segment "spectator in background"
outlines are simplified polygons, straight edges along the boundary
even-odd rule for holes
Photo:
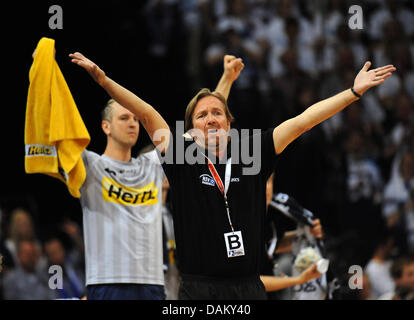
[[[414,120],[414,111],[413,104],[409,96],[405,92],[401,92],[396,95],[395,100],[395,112],[396,118],[395,124],[390,133],[390,139],[395,151],[398,150],[405,139],[406,136],[413,132]]]
[[[353,56],[353,60],[348,63],[354,63],[351,70],[356,68],[369,58],[368,55],[368,48],[366,44],[366,40],[364,36],[363,30],[357,30],[359,29],[351,30],[347,23],[347,19],[344,19],[342,23],[338,26],[336,34],[337,34],[336,40],[334,44],[335,47],[348,47],[351,49]]]
[[[268,179],[266,183],[266,207],[267,211],[266,220],[266,238],[267,244],[262,253],[260,273],[260,277],[265,286],[268,298],[271,299],[277,299],[277,295],[273,294],[277,291],[298,285],[299,286],[323,275],[316,270],[316,263],[310,266],[297,275],[288,277],[275,275],[274,268],[274,255],[284,253],[291,252],[293,244],[297,236],[296,231],[285,232],[292,226],[297,227],[290,219],[285,217],[281,212],[269,205],[274,195],[274,172]],[[322,238],[323,234],[322,227],[319,219],[315,219],[313,227],[308,230],[317,238]]]
[[[84,267],[80,260],[74,260],[74,255],[70,255],[70,253],[66,251],[61,240],[57,237],[52,237],[44,242],[44,251],[46,255],[49,267],[53,265],[61,266],[62,270],[63,281],[61,289],[56,289],[59,298],[61,299],[80,298],[85,295],[85,289],[84,284],[85,278],[83,269]]]
[[[393,136],[398,139],[394,140],[390,133],[384,141],[385,144],[383,152],[384,154],[383,156],[386,161],[387,165],[387,172],[388,174],[387,179],[390,179],[399,174],[399,170],[402,158],[405,153],[410,152],[414,152],[414,130],[408,126],[407,130],[404,130],[404,126],[398,124],[394,124],[394,128],[399,128],[396,132],[400,134]],[[411,115],[414,116],[414,111]]]
[[[411,256],[403,256],[394,261],[391,267],[391,273],[396,285],[395,290],[384,295],[379,298],[379,300],[414,300],[414,258]]]
[[[7,231],[8,235],[4,242],[5,249],[7,250],[8,254],[12,257],[12,261],[6,261],[6,264],[12,267],[18,267],[19,263],[17,248],[19,242],[24,240],[33,241],[39,244],[38,240],[36,238],[33,220],[30,214],[26,209],[20,208],[15,208],[11,213],[9,226]]]
[[[376,41],[382,40],[383,34],[383,28],[390,20],[394,19],[401,23],[402,27],[409,36],[412,36],[414,33],[414,26],[412,22],[414,21],[414,13],[406,8],[402,3],[402,1],[386,0],[371,16],[369,20],[369,30],[370,38]]]
[[[271,51],[268,63],[270,72],[272,77],[278,77],[284,72],[284,67],[280,60],[283,53],[290,47],[295,47],[300,57],[299,62],[300,68],[312,74],[316,72],[315,67],[314,54],[312,45],[316,38],[316,31],[313,23],[306,18],[301,13],[295,2],[288,0],[282,0],[277,2],[277,7],[274,16],[269,23],[265,35],[268,42],[271,47]]]
[[[394,231],[397,239],[399,248],[402,253],[409,253],[414,254],[414,152],[407,152],[401,159],[400,165],[396,174],[391,177],[385,188],[384,197],[383,214],[387,222],[387,226]]]
[[[213,24],[211,17],[210,8],[207,1],[203,0],[190,0],[186,1],[177,1],[178,6],[183,29],[182,31],[185,39],[184,44],[185,51],[184,52],[186,62],[184,67],[189,80],[188,83],[191,90],[195,90],[200,86],[201,80],[201,53],[204,49],[204,43],[211,41]]]
[[[312,44],[315,57],[315,67],[318,71],[321,79],[326,73],[330,72],[334,69],[335,57],[336,36],[336,31],[338,27],[345,19],[344,14],[346,12],[345,5],[341,0],[337,0],[327,2],[326,11],[318,10],[314,13],[315,17],[315,40]]]
[[[230,0],[226,2],[228,3],[228,7],[227,14],[220,19],[217,23],[217,28],[219,32],[222,32],[229,29],[233,29],[241,38],[247,38],[250,32],[250,28],[249,23],[250,18],[246,1],[242,0]]]
[[[322,25],[318,27],[323,30],[321,30],[321,35],[324,39],[328,45],[334,44],[337,38],[336,31],[338,27],[345,19],[345,15],[347,12],[346,2],[345,4],[343,0],[333,0],[326,3],[327,7],[326,8],[326,12],[321,11],[323,10],[318,10],[315,14]],[[320,16],[325,13],[324,17]]]
[[[56,292],[48,287],[49,275],[46,269],[40,270],[37,267],[40,256],[40,249],[33,240],[20,240],[17,245],[17,251],[18,263],[17,267],[12,270],[10,270],[4,275],[3,282],[3,297],[8,300],[48,300],[57,298]]]
[[[411,100],[414,100],[414,64],[413,60],[414,56],[414,45],[409,43],[405,42],[396,44],[394,51],[395,51],[394,55],[397,65],[401,66],[401,70],[400,75],[403,85],[403,90],[410,96]]]
[[[283,119],[289,118],[297,115],[294,110],[296,97],[297,93],[303,86],[312,81],[309,75],[302,69],[298,63],[298,49],[294,47],[290,47],[281,55],[281,61],[285,71],[277,77],[273,79],[273,85],[277,91],[281,91],[283,101],[277,106],[283,109],[283,113],[282,115]]]
[[[395,101],[401,91],[402,86],[401,83],[401,79],[397,76],[390,82],[386,86],[377,89],[377,93],[378,99],[381,104],[381,106],[386,114],[385,124],[386,132],[387,132],[391,129],[395,122],[395,116],[396,112],[395,107]]]
[[[345,110],[343,114],[342,125],[342,132],[345,136],[349,133],[353,131],[357,131],[362,133],[364,137],[364,151],[365,155],[373,159],[377,164],[379,169],[378,157],[380,157],[382,144],[380,140],[381,127],[375,126],[375,122],[371,122],[368,118],[370,117],[369,113],[362,101],[358,101],[355,105],[355,108]]]
[[[390,268],[393,260],[390,260],[391,252],[393,248],[393,244],[394,242],[392,236],[388,235],[383,237],[380,241],[375,251],[373,256],[368,263],[365,268],[364,272],[367,276],[371,288],[370,293],[370,297],[374,299],[378,298],[384,294],[394,290],[394,282],[391,275]]]
[[[414,99],[414,72],[413,68],[414,50],[414,46],[407,36],[404,36],[405,29],[401,30],[401,25],[395,21],[389,21],[386,26],[387,35],[382,44],[374,49],[373,53],[375,61],[379,63],[392,60],[399,66],[399,79],[401,82],[401,89],[403,89]],[[412,23],[414,23],[413,19]]]
[[[84,262],[84,241],[79,225],[73,221],[72,222],[69,218],[65,218],[60,228],[61,230],[69,239],[71,249],[70,251],[71,255],[73,255],[72,259],[78,261],[83,264]]]
[[[155,56],[160,57],[165,56],[168,52],[168,50],[172,36],[172,26],[174,23],[174,8],[177,1],[175,0],[170,1],[166,0],[149,0],[146,6],[146,11],[147,23],[151,36],[150,53]]]
[[[374,160],[369,157],[369,154],[366,154],[367,138],[365,134],[357,128],[356,129],[347,133],[345,144],[347,161],[348,183],[348,195],[350,203],[357,203],[362,199],[367,199],[373,204],[377,204],[381,201],[382,178],[378,167]]]
[[[388,20],[383,26],[381,40],[378,44],[373,47],[373,59],[375,63],[385,63],[395,59],[396,51],[398,45],[403,43],[407,39],[403,25],[399,21],[395,20]]]

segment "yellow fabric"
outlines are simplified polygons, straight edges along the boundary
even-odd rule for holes
[[[43,173],[59,179],[66,184],[71,195],[79,199],[80,195],[79,190],[86,178],[86,173],[81,154],[90,141],[90,137],[77,108],[73,98],[61,71],[54,57],[54,50],[55,40],[47,38],[42,38],[37,45],[35,56],[29,74],[30,82],[27,101],[25,127],[25,173]]]

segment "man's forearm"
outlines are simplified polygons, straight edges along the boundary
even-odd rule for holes
[[[161,116],[152,106],[141,99],[133,93],[120,85],[108,77],[106,79],[102,86],[112,98],[124,107],[136,115],[140,122],[143,124],[151,138],[152,138],[151,134],[154,130],[162,128],[169,128],[166,122]]]
[[[127,109],[136,115],[138,119],[144,127],[155,146],[163,153],[167,148],[169,143],[169,126],[160,114],[152,106],[141,99],[133,93],[115,82],[107,76],[105,80],[101,85],[114,100]]]
[[[267,276],[261,275],[260,278],[264,285],[267,293],[268,292],[275,291],[284,289],[293,286],[297,285],[302,283],[300,277],[285,277]]]
[[[233,82],[232,80],[231,80],[223,73],[215,90],[217,92],[218,92],[224,96],[227,101],[228,99]]]
[[[310,129],[341,111],[346,107],[358,99],[352,92],[350,89],[347,89],[338,94],[334,96],[321,101],[311,106],[303,112],[300,116],[302,120],[305,131]]]
[[[141,99],[133,93],[127,89],[123,87],[108,77],[107,76],[102,86],[111,97],[120,104],[136,115],[141,122],[153,108],[147,103]]]
[[[224,64],[223,62],[224,69],[223,73],[215,90],[224,96],[227,101],[229,95],[233,82],[237,79],[244,67],[244,65],[241,58],[237,58],[231,55],[225,55],[224,58]]]
[[[318,124],[331,117],[342,110],[347,106],[358,99],[349,89],[334,96],[316,103],[308,108],[298,116],[285,121],[274,129],[273,137],[276,154],[280,154],[286,147],[288,145],[302,134]]]

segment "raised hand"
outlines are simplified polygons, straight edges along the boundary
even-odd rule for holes
[[[322,274],[318,272],[317,268],[317,264],[314,264],[312,265],[306,269],[299,275],[300,283],[304,283],[316,278],[320,277]]]
[[[244,65],[241,58],[236,58],[235,56],[229,55],[225,55],[223,60],[224,70],[224,74],[229,80],[234,81],[237,79],[244,67]]]
[[[95,63],[84,56],[80,53],[76,52],[68,55],[73,59],[70,61],[84,68],[90,75],[99,85],[103,86],[104,83],[106,78],[105,72],[98,67]]]
[[[354,89],[356,93],[362,95],[370,88],[378,85],[383,83],[396,69],[393,65],[388,65],[367,71],[371,66],[371,62],[367,61],[356,77],[354,81]]]

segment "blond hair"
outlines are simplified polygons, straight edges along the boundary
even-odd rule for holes
[[[108,100],[104,107],[104,108],[101,113],[101,116],[102,120],[106,120],[110,122],[111,122],[113,114],[113,103],[116,101],[113,99],[109,99],[111,100]]]
[[[221,93],[217,92],[216,91],[212,92],[207,88],[203,88],[193,97],[187,106],[185,114],[185,131],[187,131],[193,128],[193,123],[192,118],[195,108],[197,104],[201,99],[205,97],[212,96],[216,97],[222,104],[223,105],[225,114],[227,118],[231,122],[232,122],[234,118],[229,109],[227,102],[225,98]]]

